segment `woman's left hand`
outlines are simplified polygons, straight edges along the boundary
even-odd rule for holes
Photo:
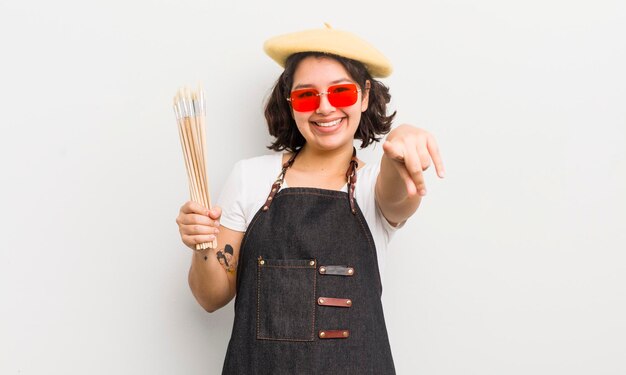
[[[422,172],[428,168],[432,162],[435,166],[437,174],[442,179],[445,173],[443,163],[439,151],[438,145],[433,135],[426,131],[412,126],[403,124],[392,130],[387,137],[383,145],[384,156],[394,161],[392,164],[406,184],[406,191],[408,196],[415,196],[416,193],[423,197],[426,193],[426,189]]]

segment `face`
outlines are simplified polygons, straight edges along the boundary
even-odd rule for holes
[[[354,136],[359,124],[362,112],[367,109],[368,101],[368,92],[367,88],[361,88],[361,92],[357,93],[357,101],[352,105],[335,107],[330,103],[327,95],[320,95],[320,104],[318,108],[309,111],[299,112],[292,109],[292,114],[299,130],[305,139],[307,148],[313,148],[320,151],[329,151],[344,148],[352,148]],[[301,61],[295,71],[292,90],[312,88],[321,93],[329,92],[329,87],[344,84],[356,84],[341,63],[331,58],[310,56]]]

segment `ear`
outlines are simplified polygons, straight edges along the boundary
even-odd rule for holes
[[[370,80],[366,80],[365,85],[365,86],[362,91],[361,111],[364,112],[367,110],[369,101],[369,94],[371,86]]]

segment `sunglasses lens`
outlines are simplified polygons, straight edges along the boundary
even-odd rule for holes
[[[345,107],[350,106],[356,103],[358,96],[357,88],[355,84],[342,84],[328,87],[328,99],[331,104],[335,107]]]
[[[356,84],[341,84],[328,87],[327,97],[331,105],[335,107],[346,107],[354,105],[358,98],[358,92]],[[301,89],[292,91],[290,96],[290,100],[293,110],[300,112],[306,112],[316,110],[320,104],[320,95],[316,89]]]
[[[318,108],[320,103],[320,99],[316,90],[310,89],[302,89],[298,90],[292,91],[290,97],[292,106],[295,111],[301,112],[305,112],[312,111]]]

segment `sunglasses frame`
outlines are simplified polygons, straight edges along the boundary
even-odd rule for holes
[[[330,103],[332,105],[335,107],[346,107],[352,105],[358,101],[358,93],[362,92],[361,87],[360,89],[356,83],[343,83],[329,86],[325,92],[319,92],[315,89],[311,88],[306,88],[292,91],[289,98],[285,99],[290,102],[293,109],[298,112],[306,112],[313,111],[318,109],[321,102],[321,95],[327,95]],[[296,109],[293,105],[293,101],[292,97],[294,93],[301,92],[305,91],[311,91],[315,92],[314,96],[317,97],[318,102],[316,107],[310,110],[306,111],[300,111]],[[331,99],[333,94],[332,89],[343,86],[350,86],[356,90],[350,93],[356,93],[357,97],[354,103],[344,106],[338,106],[333,103]]]

